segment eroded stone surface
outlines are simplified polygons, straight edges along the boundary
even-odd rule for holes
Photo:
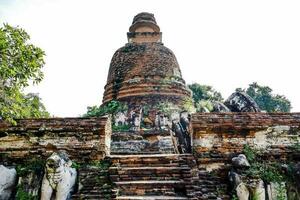
[[[13,168],[8,168],[2,165],[0,165],[0,199],[3,200],[9,200],[12,195],[12,194],[15,189],[17,178],[17,173],[15,169]]]
[[[111,150],[112,154],[147,154],[156,153],[160,154],[167,153],[174,153],[174,146],[168,130],[148,130],[150,131],[136,132],[125,131],[121,132],[113,132],[112,137]]]

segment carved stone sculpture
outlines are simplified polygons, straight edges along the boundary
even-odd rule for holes
[[[267,187],[268,200],[277,200],[277,197],[280,196],[281,196],[281,199],[287,199],[287,195],[286,184],[285,182],[276,183],[278,182],[272,182],[268,184]],[[294,199],[290,199],[288,200],[292,200]]]
[[[125,113],[121,112],[117,112],[119,113],[116,113],[115,118],[115,126],[126,125],[127,123],[127,115],[126,117]]]
[[[236,190],[237,196],[239,200],[249,200],[250,194],[248,189],[245,183],[241,182],[238,186],[237,184]]]
[[[252,199],[261,200],[265,200],[265,189],[263,180],[259,179],[251,179],[249,185],[248,183],[248,188],[251,194],[252,198]]]
[[[12,193],[14,190],[16,185],[17,177],[17,173],[15,169],[10,169],[2,165],[0,165],[0,199],[3,200],[7,200],[11,198]]]
[[[131,117],[130,116],[131,120],[131,130],[134,131],[138,131],[140,130],[141,120],[141,109],[139,112],[135,111],[131,111],[130,115]]]
[[[156,114],[155,119],[155,128],[158,130],[167,130],[169,125],[169,121],[168,117],[164,114],[159,112],[159,113]]]
[[[62,152],[58,153],[53,153],[46,161],[45,172],[42,183],[41,196],[41,200],[48,200],[52,199],[59,200],[66,200],[70,198],[73,188],[75,184],[77,173],[75,169],[71,167],[72,163],[66,154]]]
[[[148,117],[144,117],[143,120],[143,124],[144,124],[146,128],[152,128],[154,124],[150,118]]]
[[[172,123],[172,130],[175,134],[175,139],[176,137],[177,143],[176,141],[178,151],[179,153],[183,153],[186,152],[186,142],[184,136],[184,132],[182,127],[179,121],[177,120],[173,120]]]
[[[296,181],[296,182],[298,186],[300,191],[300,162],[299,162],[295,165],[294,170],[294,174]]]
[[[243,92],[235,92],[223,103],[233,112],[259,112],[261,111],[257,104],[256,103],[250,96]]]
[[[231,183],[233,187],[233,189],[236,193],[237,196],[239,200],[248,200],[250,195],[250,193],[248,189],[246,184],[243,182],[241,174],[239,174],[242,169],[243,171],[243,168],[250,166],[250,165],[245,155],[243,154],[241,154],[236,157],[233,157],[232,160],[233,169],[229,172],[228,177],[229,175],[229,180]]]
[[[212,108],[211,112],[231,112],[229,108],[226,107],[223,103],[218,101],[214,101],[213,103],[212,101],[213,110]]]
[[[232,159],[232,163],[234,167],[238,168],[249,167],[250,165],[245,155],[244,154],[240,154],[236,157],[233,157]]]
[[[176,137],[178,141],[177,143],[178,145],[178,149],[180,153],[190,153],[191,151],[191,139],[189,133],[189,127],[190,121],[188,112],[185,112],[185,111],[180,114],[180,119],[178,120],[174,119],[173,121],[172,119],[172,130],[175,134]]]
[[[242,175],[244,169],[250,166],[249,162],[244,154],[239,154],[239,155],[233,158],[232,159],[232,163],[233,167],[231,171],[229,173],[229,181],[231,182],[233,189],[235,192],[239,200],[249,200],[249,197],[255,197],[255,199],[260,200],[265,200],[265,193],[264,182],[260,179],[248,179]]]
[[[187,129],[189,129],[190,119],[189,113],[185,111],[184,111],[180,113],[180,123],[182,126],[185,132],[186,132],[190,131]]]
[[[289,200],[299,200],[300,198],[300,162],[299,162],[293,167],[292,172],[293,172],[292,176],[294,176],[295,183],[289,183],[287,186],[287,195]],[[287,165],[286,168],[287,170]]]

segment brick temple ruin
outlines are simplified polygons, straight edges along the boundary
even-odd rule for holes
[[[174,53],[162,44],[162,34],[153,14],[141,13],[135,16],[127,34],[129,42],[116,51],[111,62],[103,99],[103,106],[117,100],[123,105],[123,109],[114,114],[97,118],[67,118],[27,119],[17,120],[17,125],[12,125],[4,121],[0,121],[0,199],[36,199],[49,200],[55,196],[59,199],[135,199],[174,199],[227,200],[231,199],[250,200],[248,199],[267,200],[283,199],[300,200],[300,138],[300,113],[269,113],[261,112],[254,101],[245,94],[234,94],[223,104],[218,102],[214,113],[194,113],[191,97],[191,91],[187,88]],[[282,170],[292,173],[293,181],[278,181],[243,172],[255,164],[246,148],[259,149],[261,160],[282,165]]]

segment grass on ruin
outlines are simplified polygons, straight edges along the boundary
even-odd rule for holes
[[[80,169],[88,167],[96,167],[100,169],[101,170],[108,170],[111,165],[112,164],[110,159],[106,159],[105,157],[105,159],[98,161],[92,161],[85,163],[78,163],[74,161],[72,162],[72,166],[70,167],[77,169],[77,170]]]

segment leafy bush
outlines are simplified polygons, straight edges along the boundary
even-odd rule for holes
[[[171,103],[167,102],[160,102],[157,106],[157,110],[161,112],[162,113],[163,113],[167,115],[171,115],[172,111],[178,108],[177,107],[177,106]]]
[[[73,161],[71,167],[77,169],[81,168],[81,164]]]
[[[193,100],[192,98],[185,98],[183,101],[183,109],[189,112],[189,113],[193,113],[196,112],[196,111]]]
[[[255,160],[256,158],[256,156],[257,152],[248,145],[245,145],[243,151],[243,152],[247,158],[249,162],[251,162]]]
[[[125,104],[115,100],[113,100],[109,102],[100,106],[92,106],[87,108],[87,113],[84,114],[83,117],[98,117],[103,116],[109,114],[115,114],[118,112],[126,111],[129,108]]]
[[[250,177],[258,177],[262,179],[265,183],[275,182],[279,183],[286,180],[286,176],[283,171],[282,168],[281,163],[273,162],[268,162],[260,158],[261,157],[260,152],[254,149],[247,145],[245,145],[243,151],[245,155],[250,163],[250,167],[247,169],[246,174]]]
[[[22,187],[18,186],[16,196],[16,200],[38,200],[38,197],[36,196],[34,196],[27,192],[22,189]]]

